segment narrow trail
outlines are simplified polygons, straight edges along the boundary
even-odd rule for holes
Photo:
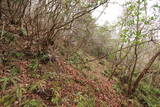
[[[105,66],[103,66],[99,64],[97,64],[94,70],[95,71],[89,71],[84,73],[88,76],[95,77],[96,79],[95,81],[92,79],[84,77],[79,75],[79,72],[82,72],[78,70],[72,66],[66,63],[65,61],[61,60],[57,60],[58,63],[62,70],[67,73],[71,75],[72,75],[73,79],[76,80],[83,80],[84,84],[88,84],[89,85],[93,87],[91,88],[97,89],[100,91],[95,94],[99,97],[98,98],[102,99],[107,102],[108,106],[111,107],[120,107],[124,100],[125,100],[124,96],[120,95],[117,94],[113,87],[113,85],[116,83],[112,80],[109,81],[108,78],[103,75],[102,76],[102,71],[106,70],[105,69]],[[96,65],[91,65],[94,66]],[[94,64],[96,64],[95,62]]]

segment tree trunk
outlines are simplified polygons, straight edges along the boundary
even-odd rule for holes
[[[134,53],[135,51],[134,55],[135,53],[135,59],[132,71],[131,72],[128,84],[128,94],[129,96],[132,92],[132,82],[134,73],[136,69],[138,58],[138,52],[137,54],[138,49],[138,45],[136,42],[135,46],[134,50],[135,48]],[[138,13],[136,17],[137,20],[136,25],[136,33],[135,42],[139,40],[139,36],[141,33],[140,29],[139,31],[140,26],[139,23],[140,19],[139,21],[140,17],[139,19],[140,11],[140,3],[141,5],[140,0],[138,0],[138,4],[137,11]]]
[[[144,76],[148,71],[149,69],[152,65],[156,59],[160,54],[160,49],[149,61],[143,70],[137,78],[135,82],[133,84],[132,93],[134,93],[139,84],[139,83]]]

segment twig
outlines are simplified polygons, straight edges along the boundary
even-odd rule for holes
[[[58,29],[62,28],[67,25],[71,23],[75,20],[91,12],[101,6],[104,5],[104,4],[109,2],[109,0],[107,0],[102,3],[96,6],[85,12],[75,17],[74,16],[72,20],[71,18],[71,20],[67,22],[62,25],[61,25],[58,27],[56,28]],[[80,13],[81,13],[81,12],[80,11]]]

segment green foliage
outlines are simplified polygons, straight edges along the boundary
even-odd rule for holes
[[[41,76],[41,75],[35,72],[30,72],[29,75],[31,78],[40,78]]]
[[[13,51],[12,56],[16,58],[21,59],[24,57],[24,53],[22,52],[14,52]]]
[[[149,86],[146,82],[142,82],[139,87],[135,95],[137,99],[138,99],[141,104],[144,104],[149,106],[150,107],[159,107],[160,105],[160,96],[159,98],[160,93],[160,89],[156,88],[152,87],[154,86]]]
[[[160,5],[156,4],[152,7],[159,8],[160,8]]]
[[[112,71],[113,70],[104,70],[102,73],[103,75],[107,77],[111,75]]]
[[[37,72],[36,72],[39,66],[39,60],[37,59],[33,59],[29,62],[31,63],[28,65],[28,69],[31,71],[29,73],[32,78],[39,78],[40,76],[41,75]]]
[[[14,86],[13,90],[12,90],[8,93],[0,98],[0,104],[1,104],[5,107],[12,107],[13,103],[16,103],[14,102],[18,100],[19,105],[20,104],[22,100],[23,94],[25,90],[24,88],[19,86],[20,85],[15,85],[17,86]]]
[[[80,93],[79,91],[76,96],[77,96],[75,100],[76,104],[77,102],[77,107],[95,107],[95,99],[87,96],[88,95],[82,95],[81,91]]]
[[[31,91],[35,91],[41,89],[43,89],[43,85],[44,86],[46,82],[43,80],[39,80],[39,81],[32,83],[29,87],[30,92]]]
[[[19,102],[22,100],[23,94],[26,90],[24,90],[26,89],[20,86],[18,84],[15,88],[16,96]]]
[[[44,52],[41,51],[37,53],[39,54],[36,55],[37,59],[39,59],[39,60],[42,64],[46,64],[50,61],[50,57],[49,54],[48,54]]]
[[[51,88],[53,92],[53,96],[51,100],[51,102],[57,105],[57,107],[60,103],[61,101],[62,103],[62,99],[61,96],[59,92],[61,88],[62,87],[56,86],[55,88]]]
[[[69,62],[72,64],[81,63],[82,61],[80,54],[76,52],[77,53],[75,53],[69,58]]]
[[[23,107],[47,107],[42,101],[35,99],[30,99],[32,100],[28,100],[23,103],[22,102]]]
[[[32,61],[31,59],[31,62],[28,67],[29,67],[30,70],[34,72],[36,71],[39,65],[38,60],[37,59],[33,59]]]
[[[21,28],[21,36],[26,36],[27,34],[27,32],[25,28]]]
[[[16,101],[17,97],[14,95],[16,94],[10,93],[5,95],[1,97],[0,98],[0,104],[4,105],[2,106],[5,107],[12,107],[12,104]]]
[[[1,78],[0,79],[0,83],[2,83],[1,88],[3,91],[7,88],[8,85],[13,84],[15,87],[17,85],[17,81],[20,81],[19,78],[15,77],[3,77]]]
[[[82,58],[82,55],[77,52],[73,54],[68,60],[69,63],[76,66],[78,69],[83,70],[85,69],[90,70],[90,67],[85,64],[84,62],[87,62],[89,60],[86,58]]]
[[[20,69],[15,66],[14,65],[10,71],[12,75],[16,75],[20,73]]]
[[[5,42],[3,43],[10,43],[14,41],[15,39],[14,34],[9,32],[4,31],[4,34],[2,36],[3,39],[1,40]],[[0,33],[2,32],[1,30]]]
[[[42,79],[46,80],[55,78],[57,75],[57,73],[55,72],[44,72],[42,76]]]
[[[43,55],[40,59],[41,62],[43,62],[43,64],[47,64],[48,63],[50,59],[49,55]]]
[[[54,97],[52,97],[51,102],[57,105],[58,107],[59,103],[63,100],[62,99],[58,91],[54,91]]]
[[[107,58],[108,60],[112,60],[115,59],[116,55],[117,54],[108,54]]]
[[[122,93],[122,89],[119,81],[117,81],[116,84],[113,85],[113,87],[116,91],[118,93]]]
[[[122,41],[128,43],[136,39],[135,44],[139,44],[140,43],[142,39],[147,38],[148,35],[144,34],[143,31],[144,30],[146,31],[145,27],[146,28],[152,27],[153,29],[153,26],[151,26],[152,21],[157,19],[157,17],[156,16],[152,14],[153,15],[147,15],[146,12],[147,11],[146,8],[147,3],[146,2],[148,1],[144,0],[136,0],[134,1],[130,1],[125,4],[126,8],[126,13],[123,15],[125,15],[119,23],[122,28],[120,35]],[[140,29],[141,28],[143,29]]]

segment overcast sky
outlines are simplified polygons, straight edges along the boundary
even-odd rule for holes
[[[109,3],[108,7],[104,9],[104,8],[103,6],[102,6],[95,10],[92,14],[94,18],[98,18],[97,23],[98,25],[102,25],[107,22],[112,23],[116,22],[118,17],[122,14],[123,9],[121,5],[127,0],[111,0],[111,3]],[[105,11],[102,13],[104,14],[102,14],[101,13],[103,10]],[[100,18],[99,16],[100,14],[101,14]]]
[[[96,9],[92,14],[93,17],[97,19],[98,18],[97,22],[96,23],[96,24],[101,25],[103,25],[107,22],[112,23],[110,24],[117,22],[118,17],[122,15],[123,9],[122,5],[127,1],[130,1],[128,0],[110,0],[111,3],[109,3],[108,7],[104,9],[104,7],[102,6]],[[148,3],[150,6],[154,3],[155,3],[159,0],[149,0]],[[105,11],[102,13],[104,14],[101,14],[103,10]],[[100,13],[101,15],[99,18]]]

